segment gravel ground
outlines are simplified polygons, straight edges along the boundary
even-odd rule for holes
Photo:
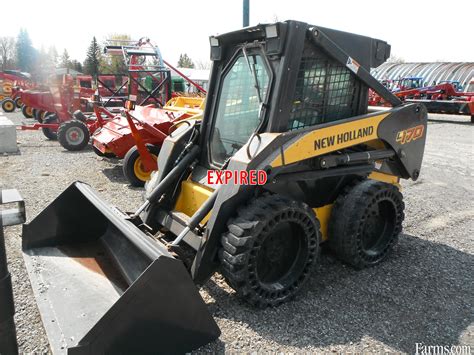
[[[394,352],[415,353],[415,343],[430,345],[474,345],[474,282],[473,277],[474,255],[474,219],[473,186],[474,128],[467,117],[431,115],[425,157],[420,179],[415,182],[403,182],[406,210],[405,230],[392,256],[378,267],[361,271],[355,271],[339,262],[329,254],[323,253],[319,267],[306,288],[296,300],[274,309],[255,310],[233,297],[233,292],[217,274],[200,292],[222,331],[220,339],[202,348],[201,352],[248,352],[252,351],[293,352]],[[107,201],[123,210],[133,210],[142,201],[140,189],[130,188],[122,176],[120,162],[97,157],[91,149],[76,153],[67,152],[56,142],[47,141],[40,132],[18,132],[18,138],[21,154],[0,157],[0,188],[18,188],[26,201],[28,220],[33,218],[74,180],[89,182]],[[47,353],[49,348],[22,259],[19,227],[8,227],[6,234],[10,270],[13,278],[16,307],[15,318],[21,352]],[[20,113],[4,114],[18,124],[23,120]]]

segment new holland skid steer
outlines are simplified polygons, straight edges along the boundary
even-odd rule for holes
[[[75,182],[23,229],[23,245],[25,260],[53,351],[74,354],[119,353],[176,353],[190,351],[218,337],[221,333],[196,289],[219,270],[239,297],[258,307],[275,306],[294,297],[308,280],[317,261],[321,244],[327,244],[342,261],[358,269],[375,265],[389,255],[401,231],[404,214],[404,206],[399,183],[400,179],[418,179],[426,137],[427,113],[421,104],[403,104],[368,73],[370,68],[378,66],[388,58],[391,47],[384,41],[293,21],[289,21],[246,28],[210,38],[213,65],[203,121],[185,121],[164,141],[158,160],[158,171],[146,187],[146,202],[133,213],[125,213],[109,205],[86,183]],[[394,107],[371,113],[367,104],[369,87]]]

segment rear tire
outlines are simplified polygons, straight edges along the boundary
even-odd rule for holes
[[[14,111],[16,107],[15,102],[9,98],[2,100],[2,107],[3,111],[9,113],[14,112]]]
[[[141,157],[138,150],[136,146],[133,146],[126,154],[123,161],[123,171],[124,175],[132,186],[140,187],[144,186],[146,181],[150,180],[151,174],[153,172],[146,172],[142,163],[141,162]],[[152,155],[153,157],[157,159],[159,154],[160,148],[157,146],[151,145],[147,145],[148,150]]]
[[[221,240],[223,248],[219,251],[222,267],[222,272],[228,284],[237,292],[237,296],[258,307],[275,306],[287,301],[295,296],[308,279],[312,270],[318,259],[320,238],[320,227],[319,222],[314,213],[306,204],[277,195],[272,194],[253,199],[243,208],[239,209],[237,217],[228,221],[228,231],[224,233]]]
[[[33,109],[25,105],[23,105],[21,109],[22,112],[25,118],[33,118]]]
[[[338,196],[332,210],[328,231],[328,245],[341,260],[351,265],[356,269],[360,269],[378,264],[388,256],[397,242],[402,229],[402,224],[404,217],[404,204],[402,195],[396,186],[378,181],[367,179],[354,186],[350,186]]]
[[[42,131],[46,138],[50,139],[51,140],[57,140],[58,138],[57,134],[57,130],[54,130],[50,128],[42,128]],[[56,114],[49,114],[49,115],[45,117],[42,123],[47,124],[54,123],[58,123],[58,120]]]
[[[21,97],[17,97],[14,101],[16,106],[16,108],[21,109],[21,108],[23,104]]]
[[[76,119],[72,119],[63,123],[59,126],[58,133],[58,140],[61,145],[66,149],[70,151],[79,151],[83,149],[88,145],[90,138],[90,133],[88,128],[86,124]]]

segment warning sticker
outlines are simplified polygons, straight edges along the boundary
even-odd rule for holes
[[[346,65],[350,70],[356,74],[358,74],[357,73],[359,69],[360,65],[357,61],[350,57],[349,56]]]

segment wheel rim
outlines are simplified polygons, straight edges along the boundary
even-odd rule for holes
[[[142,181],[147,181],[150,179],[152,171],[146,171],[146,169],[140,156],[135,160],[134,164],[133,169],[134,167],[134,173],[137,178]],[[152,157],[154,161],[157,161],[157,156],[153,154],[152,153]]]
[[[27,115],[32,116],[33,116],[33,109],[31,107],[27,107],[25,111]]]
[[[85,136],[83,131],[79,128],[77,127],[73,127],[69,129],[68,130],[66,134],[66,138],[69,144],[73,145],[77,145],[81,143],[84,139]]]
[[[4,104],[5,109],[9,111],[13,109],[14,109],[14,104],[9,101]]]
[[[21,107],[22,105],[22,100],[20,99],[18,99],[16,103],[17,105],[17,106]]]
[[[382,200],[375,203],[369,208],[361,237],[362,250],[369,256],[377,256],[383,253],[392,238],[394,232],[396,216],[396,212],[392,203],[386,200]]]
[[[290,274],[300,274],[305,264],[297,262],[301,259],[300,254],[305,251],[303,247],[304,233],[300,225],[289,222],[280,222],[275,226],[270,234],[264,240],[257,255],[257,268],[256,266],[257,275],[261,282],[268,285],[277,283],[284,284],[289,284],[287,279]]]

